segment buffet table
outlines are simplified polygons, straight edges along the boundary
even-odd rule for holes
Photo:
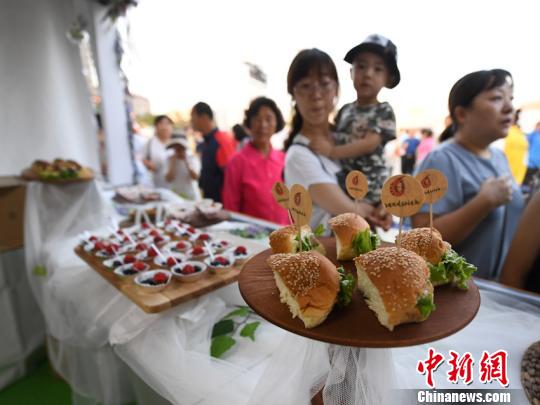
[[[426,388],[425,377],[415,372],[417,362],[425,358],[429,346],[446,354],[451,349],[461,353],[470,351],[478,361],[482,351],[506,350],[508,354],[509,389],[520,389],[520,364],[522,352],[540,337],[540,300],[534,296],[478,280],[481,291],[481,306],[478,315],[467,327],[454,335],[430,344],[396,349],[366,349],[361,356],[345,347],[337,347],[291,334],[261,319],[255,341],[239,338],[237,345],[221,359],[209,357],[210,337],[214,323],[237,305],[245,305],[235,283],[158,314],[146,314],[80,260],[73,252],[82,231],[107,233],[111,224],[118,220],[109,200],[96,182],[59,187],[37,183],[29,184],[25,221],[27,273],[34,294],[44,314],[47,326],[49,355],[54,368],[68,381],[74,392],[74,403],[91,403],[120,404],[136,399],[139,405],[171,402],[177,404],[307,404],[323,386],[340,383],[337,362],[344,361],[343,371],[352,355],[357,368],[372,370],[359,386],[369,389],[350,392],[347,399],[366,404],[371,391],[385,388]],[[438,388],[488,388],[477,381],[468,386],[449,384],[442,370],[435,377]],[[272,225],[235,214],[232,219],[268,226]],[[224,231],[239,224],[227,222],[214,226],[213,231]],[[259,241],[260,250],[266,249],[268,242],[263,239]]]

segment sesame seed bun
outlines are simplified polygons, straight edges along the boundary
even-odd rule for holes
[[[358,286],[365,298],[367,304],[375,313],[380,323],[391,331],[395,326],[403,323],[418,322],[425,320],[417,307],[418,299],[425,296],[433,296],[433,287],[430,281],[430,272],[424,259],[409,250],[392,247],[377,249],[359,256],[355,260],[358,276]]]
[[[396,242],[400,242],[400,247],[404,248],[413,252],[424,258],[427,261],[434,265],[438,264],[446,252],[450,245],[443,241],[442,237],[438,230],[434,228],[432,233],[429,227],[422,228],[416,228],[401,234],[401,237],[396,237]]]
[[[295,239],[298,234],[298,229],[296,225],[290,225],[274,231],[269,235],[269,240],[273,253],[297,253],[300,249],[299,243]],[[321,254],[325,254],[324,246],[315,238],[309,225],[305,225],[301,227],[301,238],[307,237],[310,238],[314,249],[320,252]]]
[[[322,323],[331,311],[336,301],[339,290],[339,275],[334,264],[318,252],[311,251],[294,254],[276,254],[269,257],[267,262],[274,273],[276,284],[280,292],[280,302],[287,304],[292,314],[293,318],[297,316],[303,321],[306,328],[312,328]]]
[[[353,213],[344,213],[330,219],[328,222],[332,229],[336,237],[337,257],[338,260],[350,260],[356,257],[357,255],[352,243],[358,233],[371,228],[365,219],[358,215]]]

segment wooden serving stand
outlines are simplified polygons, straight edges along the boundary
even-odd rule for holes
[[[170,284],[163,291],[156,293],[144,293],[135,284],[132,277],[128,278],[124,281],[119,278],[113,273],[113,269],[110,269],[104,266],[99,258],[85,251],[80,245],[75,248],[75,253],[91,267],[96,272],[115,287],[144,311],[147,313],[158,313],[180,304],[201,296],[205,294],[237,281],[242,267],[234,267],[219,274],[212,274],[207,270],[206,275],[197,281],[189,283],[181,283],[173,277]],[[157,269],[162,268],[153,263],[147,262],[152,269]]]
[[[352,303],[342,310],[336,306],[322,324],[312,329],[306,329],[299,318],[293,318],[287,305],[280,302],[279,291],[276,285],[273,273],[265,262],[272,253],[270,248],[254,256],[246,262],[239,278],[239,286],[241,294],[248,305],[261,316],[270,322],[293,333],[309,338],[338,345],[368,348],[385,348],[417,345],[441,339],[457,332],[473,320],[480,306],[480,295],[477,287],[471,279],[468,284],[469,289],[464,291],[450,285],[435,287],[434,300],[437,307],[424,322],[397,325],[392,332],[381,325],[372,310],[368,308],[359,290],[354,292]],[[328,258],[338,266],[343,266],[345,270],[356,275],[355,264],[351,261],[337,262],[336,257],[336,247],[334,238],[322,238],[321,241],[326,249]]]

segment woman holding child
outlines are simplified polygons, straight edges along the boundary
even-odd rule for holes
[[[357,208],[354,203],[338,185],[336,174],[341,171],[340,165],[331,159],[310,149],[313,143],[324,143],[334,146],[334,135],[328,118],[334,110],[338,92],[338,78],[336,68],[328,54],[317,49],[302,50],[294,59],[289,69],[287,82],[289,94],[293,97],[295,108],[292,124],[292,130],[286,143],[285,180],[288,186],[297,183],[305,187],[309,192],[313,201],[312,227],[326,223],[331,216],[347,212],[356,212],[369,219],[375,224],[389,227],[391,219],[389,216],[375,210],[372,205],[362,201]]]

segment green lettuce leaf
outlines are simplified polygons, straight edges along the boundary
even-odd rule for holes
[[[431,295],[427,295],[418,299],[416,306],[419,310],[421,314],[424,318],[427,318],[430,314],[430,313],[436,309],[436,307],[433,301],[433,296]]]
[[[466,262],[465,258],[457,254],[453,249],[449,249],[442,258],[440,263],[436,265],[429,264],[431,281],[435,284],[440,284],[451,283],[464,290],[468,290],[467,281],[477,269],[476,266]]]
[[[354,290],[356,286],[356,280],[352,273],[346,273],[343,267],[338,267],[337,270],[340,276],[340,289],[338,295],[338,306],[342,308],[347,306],[351,303]]]
[[[319,237],[323,235],[325,231],[324,225],[323,224],[319,224],[315,229],[313,232],[313,234],[317,237]]]
[[[303,237],[301,242],[302,244],[302,251],[309,251],[313,250],[313,246],[312,244],[310,235],[307,235]],[[298,242],[299,240],[298,235],[296,235],[294,239],[295,240]]]
[[[352,244],[357,254],[361,254],[369,252],[376,249],[379,244],[379,239],[378,235],[374,234],[368,229],[360,232],[353,238]]]

